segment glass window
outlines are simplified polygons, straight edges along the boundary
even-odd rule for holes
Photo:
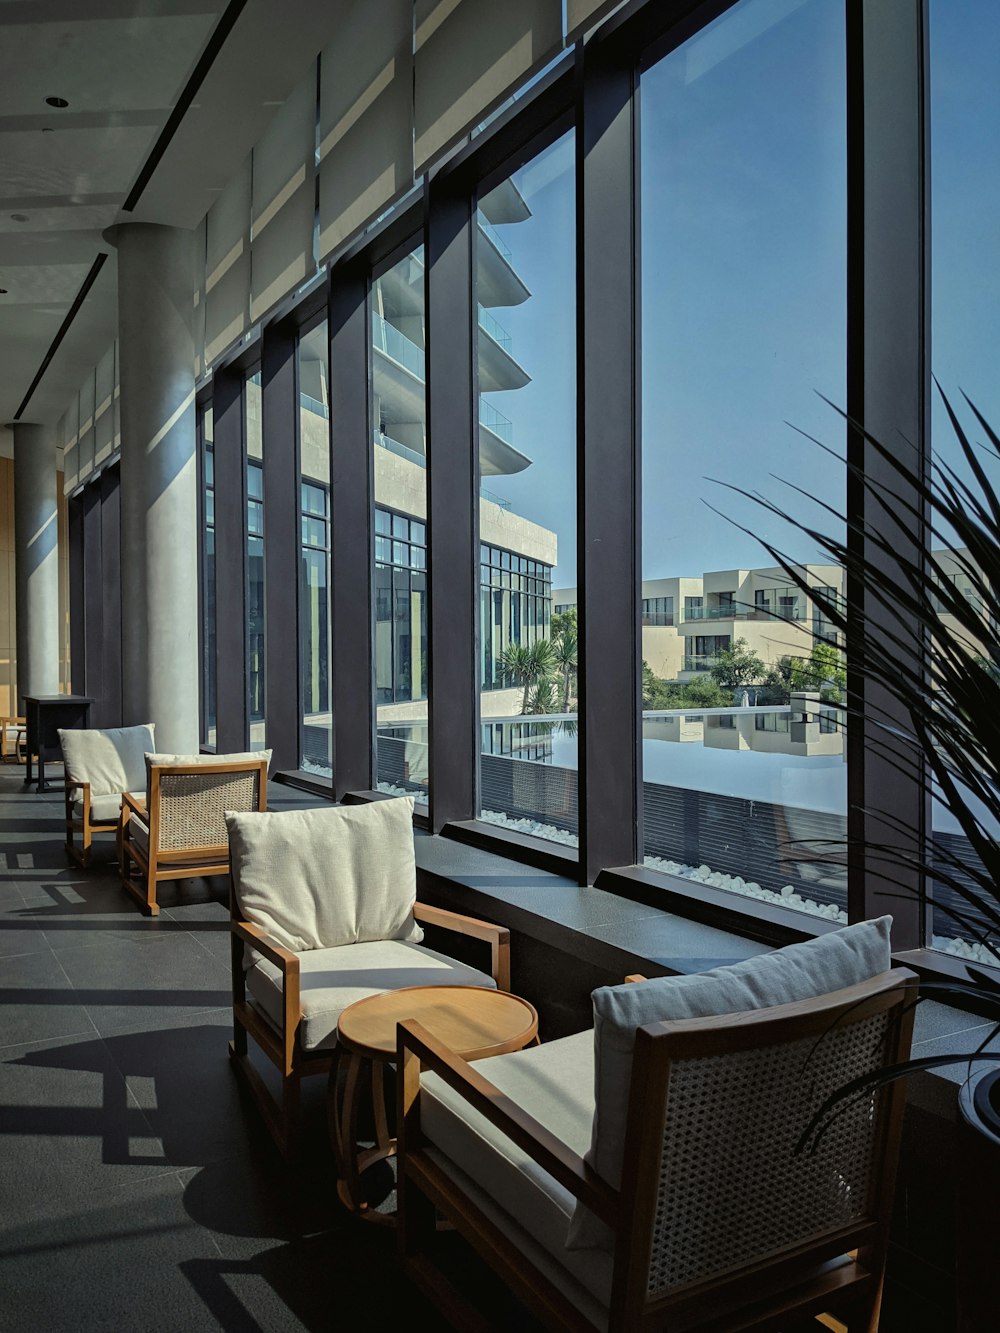
[[[428,789],[427,639],[426,535],[426,422],[423,248],[419,247],[372,282],[372,379],[374,435],[375,559],[374,594],[375,610],[376,782],[380,790],[414,794],[418,800],[426,800]]]
[[[742,0],[641,74],[641,179],[643,578],[673,585],[684,615],[677,626],[643,623],[645,864],[691,882],[710,873],[714,884],[844,920],[847,878],[843,867],[807,859],[808,840],[845,837],[846,791],[843,732],[792,721],[792,693],[816,674],[792,672],[794,659],[810,660],[816,642],[804,599],[754,539],[701,503],[705,500],[803,563],[810,583],[841,587],[840,569],[806,563],[816,558],[790,527],[704,478],[716,477],[748,495],[761,491],[789,504],[794,493],[769,487],[771,473],[838,506],[846,492],[845,466],[788,428],[787,421],[836,448],[843,446],[843,422],[817,395],[845,404],[846,271],[845,8],[842,0],[802,0],[792,5]],[[693,705],[727,710],[691,724]],[[731,620],[731,634],[704,634],[712,621]]]
[[[331,543],[330,506],[330,408],[328,388],[328,335],[325,321],[298,340],[301,524],[299,631],[299,651],[301,700],[300,765],[304,771],[332,778],[332,722],[330,692],[330,621],[329,606]]]
[[[1000,115],[1000,85],[996,69],[1000,38],[1000,7],[991,0],[969,0],[957,5],[947,0],[930,0],[931,183],[932,369],[975,445],[985,438],[961,396],[964,391],[994,430],[1000,430],[1000,382],[997,375],[997,348],[1000,343],[1000,142],[995,131]],[[955,883],[932,880],[932,944],[952,954],[996,965],[996,957],[974,939],[982,914],[960,894],[962,884],[973,885],[970,872],[984,873],[984,868],[954,813],[938,800],[932,802],[933,856]],[[932,396],[931,440],[933,464],[950,470],[977,495],[982,493],[964,457],[937,391]],[[940,531],[932,547],[944,579],[965,596],[972,591],[967,570],[972,558],[950,531]],[[978,457],[993,487],[1000,488],[1000,475],[988,447],[980,447]],[[954,631],[960,622],[946,612],[942,621]]]
[[[478,449],[483,486],[479,506],[481,540],[480,661],[482,739],[480,769],[481,818],[566,844],[577,844],[577,646],[575,605],[552,614],[552,587],[573,585],[576,579],[575,230],[573,135],[568,134],[478,200],[477,258],[479,409]]]
[[[246,377],[244,390],[245,429],[247,453],[247,522],[248,588],[247,671],[250,750],[266,748],[266,713],[265,588],[265,540],[263,486],[263,450],[260,371]]]
[[[202,692],[202,744],[209,749],[214,749],[216,741],[217,673],[216,605],[214,505],[214,438],[212,405],[208,404],[199,413],[199,426],[204,488],[204,555],[202,569],[202,619],[203,623]]]

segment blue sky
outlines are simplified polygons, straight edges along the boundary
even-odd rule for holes
[[[767,563],[761,548],[704,506],[704,498],[761,526],[755,511],[704,479],[712,476],[803,508],[771,473],[840,505],[844,488],[844,469],[784,423],[789,422],[840,448],[844,426],[816,393],[843,404],[845,393],[846,198],[843,0],[745,0],[702,34],[643,75],[641,90],[642,169],[644,577],[653,578]],[[1000,84],[1000,4],[995,0],[932,0],[933,367],[949,391],[965,388],[988,416],[1000,417]],[[493,312],[514,337],[514,353],[534,378],[527,388],[491,398],[514,423],[515,444],[535,461],[523,475],[486,481],[520,513],[559,533],[556,586],[575,584],[575,344],[572,140],[569,136],[514,177],[533,210],[531,220],[501,229],[533,297],[523,305]],[[816,555],[785,528],[768,531],[802,560]],[[945,457],[955,456],[936,410],[933,437]]]

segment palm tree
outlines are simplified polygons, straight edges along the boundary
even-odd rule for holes
[[[575,671],[577,664],[578,641],[575,629],[567,623],[552,641],[554,663],[562,673],[562,712],[567,713],[569,709],[571,675]]]
[[[513,683],[522,687],[521,715],[529,713],[529,698],[532,687],[551,674],[554,659],[552,645],[549,640],[538,640],[531,644],[510,643],[502,654],[501,663],[505,674],[511,678]]]

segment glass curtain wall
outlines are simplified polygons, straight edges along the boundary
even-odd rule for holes
[[[423,248],[419,247],[375,278],[371,287],[374,514],[374,662],[377,746],[376,761],[377,786],[380,790],[413,795],[421,802],[428,797],[427,628],[426,521],[427,506],[424,267]]]
[[[643,593],[679,615],[642,615],[644,852],[646,865],[666,874],[846,922],[847,866],[818,860],[823,839],[844,839],[846,828],[845,730],[836,724],[846,682],[841,648],[822,634],[823,619],[759,544],[709,505],[788,553],[812,588],[843,590],[843,572],[823,560],[796,531],[743,497],[760,490],[799,519],[809,515],[790,483],[842,510],[846,496],[845,465],[791,428],[797,427],[843,453],[844,423],[817,395],[846,404],[846,153],[845,6],[843,0],[808,0],[792,5],[744,0],[641,74]]]
[[[247,651],[248,711],[251,750],[266,748],[265,623],[265,587],[264,576],[265,542],[263,486],[263,451],[260,371],[247,376],[244,395],[247,460],[247,540],[248,546]]]
[[[298,349],[300,456],[300,503],[301,549],[300,554],[299,657],[301,677],[301,729],[300,762],[302,770],[332,778],[332,721],[330,707],[330,623],[329,610],[331,538],[330,515],[330,410],[328,390],[328,333],[325,321],[300,338]]]
[[[934,372],[973,441],[982,442],[984,434],[961,398],[964,391],[994,429],[1000,432],[1000,380],[996,371],[1000,339],[1000,147],[994,127],[1000,122],[1000,86],[996,69],[1000,40],[1000,7],[992,0],[967,0],[959,6],[947,0],[930,0],[932,355]],[[961,898],[957,886],[933,882],[933,945],[958,956],[995,964],[995,957],[975,942],[976,912]],[[954,880],[968,882],[965,872],[975,854],[955,815],[937,800],[931,805],[935,856]],[[932,399],[932,460],[936,469],[953,469],[960,480],[979,493],[936,389]],[[963,596],[978,600],[967,567],[971,555],[948,531],[932,537],[932,549],[945,575]],[[1000,472],[989,450],[981,447],[978,457],[993,487],[1000,490]],[[943,616],[954,631],[959,625],[953,616]],[[956,920],[949,907],[966,915],[966,921]],[[970,650],[983,650],[978,642]]]
[[[199,411],[199,431],[202,459],[204,534],[202,573],[203,640],[202,645],[202,745],[214,750],[216,741],[217,668],[216,613],[214,479],[214,438],[212,405],[208,404]]]
[[[553,601],[562,604],[558,589],[576,586],[576,353],[574,136],[570,132],[499,184],[480,195],[477,208],[476,269],[478,310],[479,456],[482,487],[479,501],[480,557],[481,819],[572,846],[578,843],[577,758],[577,642],[575,605],[553,614]]]

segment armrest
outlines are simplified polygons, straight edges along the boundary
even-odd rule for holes
[[[414,919],[458,934],[488,942],[491,946],[491,972],[499,990],[510,990],[509,930],[494,924],[415,901],[413,911]]]
[[[624,981],[625,984],[629,984],[645,982],[648,978],[641,974],[630,974],[625,976]]]
[[[407,1020],[398,1024],[398,1067],[404,1071],[404,1081],[415,1091],[420,1071],[426,1069],[438,1075],[471,1106],[531,1157],[538,1165],[612,1228],[617,1227],[620,1197],[590,1166],[516,1103],[502,1093],[472,1066],[452,1051],[415,1020]]]
[[[122,795],[122,806],[123,810],[127,807],[131,811],[145,818],[149,818],[146,805],[131,795],[131,793],[125,792]]]
[[[299,972],[299,959],[297,955],[272,939],[261,927],[249,922],[234,919],[230,921],[231,932],[260,953],[285,974],[291,973],[297,976]]]
[[[90,783],[70,778],[67,774],[65,779],[64,794],[66,816],[68,820],[71,816],[71,811],[78,792],[84,803],[86,813],[89,809],[89,795]]]

